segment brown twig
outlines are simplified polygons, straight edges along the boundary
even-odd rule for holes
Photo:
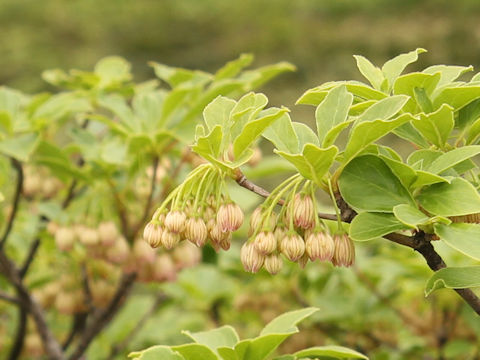
[[[123,300],[129,293],[136,278],[136,273],[123,274],[116,292],[109,304],[105,309],[96,313],[89,324],[85,328],[79,340],[77,347],[70,356],[68,360],[76,360],[80,358],[86,350],[92,341],[98,334],[110,321],[118,311]]]
[[[120,220],[122,231],[124,235],[127,239],[131,240],[129,234],[129,224],[127,214],[127,209],[115,187],[115,185],[111,179],[107,179],[107,182],[110,188],[116,204],[117,213]]]
[[[9,360],[15,360],[19,358],[22,351],[24,345],[25,335],[27,328],[27,311],[23,305],[20,305],[19,310],[19,318],[17,324],[15,339],[10,350],[8,357]]]
[[[86,265],[84,262],[81,266],[81,271],[82,285],[85,298],[85,303],[87,307],[87,311],[88,313],[92,313],[96,310],[93,301],[91,289]]]
[[[85,312],[80,312],[82,313],[77,313],[73,316],[72,323],[69,334],[67,336],[62,344],[62,348],[63,350],[67,350],[70,345],[73,341],[75,337],[78,333],[82,332],[85,327],[88,314]]]
[[[34,259],[40,244],[40,239],[36,238],[32,243],[30,247],[29,251],[23,265],[19,271],[21,279],[22,278],[23,279],[27,273],[30,266]]]
[[[8,218],[7,223],[4,234],[0,240],[0,251],[5,244],[10,233],[13,227],[14,220],[15,220],[18,209],[21,194],[23,186],[24,177],[23,170],[22,166],[20,162],[14,158],[11,158],[11,162],[17,173],[17,181],[12,203],[12,209]]]
[[[20,305],[21,303],[21,301],[17,298],[8,294],[1,292],[0,293],[0,299],[13,304]]]
[[[13,262],[8,258],[4,252],[0,251],[0,264],[6,277],[9,281],[14,286],[23,305],[21,308],[25,307],[32,316],[35,322],[39,334],[44,345],[45,351],[50,360],[63,360],[64,358],[61,347],[51,332],[47,325],[43,310],[30,293],[23,283],[19,271]]]
[[[388,234],[382,237],[398,244],[412,248],[423,256],[431,270],[437,271],[447,266],[439,254],[435,250],[431,242],[431,235],[421,232],[419,232],[412,236],[409,236],[397,233]],[[470,289],[454,289],[475,312],[480,316],[480,298]],[[249,181],[238,169],[235,180],[239,185],[263,197],[268,197],[269,193],[268,191]],[[337,205],[341,211],[342,221],[350,223],[356,215],[355,211],[348,206],[339,193],[336,196]],[[320,218],[331,220],[336,220],[335,215],[318,213]]]

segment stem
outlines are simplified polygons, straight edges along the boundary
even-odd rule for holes
[[[331,180],[329,177],[328,182],[329,194],[330,194],[334,207],[337,218],[338,230],[340,230],[343,228],[342,225],[342,220],[341,213],[336,202],[336,199],[334,194],[333,189],[331,182]]]
[[[12,202],[12,209],[9,217],[7,223],[4,234],[0,240],[0,251],[4,246],[11,231],[13,227],[13,224],[17,214],[20,199],[23,185],[24,177],[23,170],[22,166],[20,162],[14,158],[11,158],[11,162],[17,173],[17,181],[15,190]]]

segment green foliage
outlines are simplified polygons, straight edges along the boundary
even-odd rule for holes
[[[305,309],[289,312],[279,316],[266,325],[257,337],[250,339],[240,340],[235,330],[229,326],[225,326],[208,331],[197,333],[185,332],[195,343],[176,346],[155,346],[139,352],[130,353],[129,357],[136,359],[148,359],[152,358],[193,360],[193,359],[216,360],[260,360],[267,359],[285,339],[299,331],[295,325],[318,310],[314,308],[305,308]],[[338,346],[325,346],[305,349],[290,355],[283,355],[274,359],[309,359],[313,357],[317,359],[368,359],[365,355],[350,349]]]

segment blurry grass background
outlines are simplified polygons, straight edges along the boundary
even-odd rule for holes
[[[299,68],[296,73],[282,76],[264,90],[275,105],[281,103],[289,107],[304,90],[330,80],[360,79],[351,54],[362,54],[378,64],[400,53],[420,47],[430,50],[422,56],[417,68],[436,63],[480,65],[480,29],[478,25],[480,2],[476,0],[338,0],[334,1],[318,0],[160,0],[1,0],[0,5],[0,84],[18,88],[25,91],[37,91],[49,89],[39,76],[43,70],[57,67],[64,69],[75,68],[89,70],[102,57],[108,55],[120,55],[132,62],[136,80],[142,80],[153,77],[153,73],[146,63],[151,60],[171,65],[213,71],[242,52],[253,52],[256,57],[255,66],[284,60],[294,63]]]

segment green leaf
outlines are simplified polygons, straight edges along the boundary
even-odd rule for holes
[[[265,130],[262,135],[264,137],[273,143],[277,150],[293,154],[297,154],[299,151],[299,140],[294,128],[289,114],[285,113],[276,121],[267,128]]]
[[[428,148],[430,145],[420,134],[413,126],[410,122],[404,124],[393,130],[393,133],[401,138],[411,142],[421,148]]]
[[[417,173],[413,168],[406,164],[402,162],[380,154],[380,157],[389,167],[392,171],[400,180],[404,186],[408,189],[410,188],[417,178]]]
[[[196,153],[203,157],[210,156],[216,159],[220,155],[220,151],[222,140],[223,135],[221,126],[217,124],[211,131],[208,135],[197,138],[196,144],[192,148]]]
[[[127,144],[118,139],[110,139],[112,140],[106,141],[102,144],[103,146],[101,152],[101,159],[109,164],[116,165],[125,165],[126,161],[127,149]]]
[[[10,156],[20,161],[24,162],[28,161],[30,156],[37,146],[39,142],[39,135],[32,133],[25,133],[27,134],[18,135],[14,137],[8,138],[0,142],[0,153]]]
[[[431,74],[440,73],[441,77],[439,82],[437,86],[440,87],[450,83],[456,80],[460,76],[465,73],[473,70],[473,66],[465,67],[461,66],[443,65],[433,65],[423,70],[423,73]]]
[[[378,120],[361,122],[352,129],[344,153],[344,162],[346,163],[358,154],[370,144],[379,139],[390,132],[394,129],[412,119],[411,114],[404,114],[392,120]]]
[[[239,360],[241,359],[237,353],[236,350],[228,347],[219,347],[217,350],[218,354],[220,355],[223,360]]]
[[[115,94],[113,95],[103,96],[99,98],[99,104],[103,107],[109,110],[120,119],[121,123],[127,127],[131,132],[138,132],[142,131],[140,122],[136,121],[132,111],[128,105],[125,99],[119,95]]]
[[[164,346],[154,346],[149,348],[142,351],[133,352],[128,355],[128,357],[138,360],[160,360],[158,359],[167,360],[186,360],[181,355],[173,351],[170,347]]]
[[[53,175],[63,180],[63,181],[67,181],[71,176],[77,177],[81,177],[80,172],[72,163],[68,156],[65,154],[65,150],[61,149],[54,144],[41,140],[39,143],[35,152],[34,156],[33,156],[35,163],[44,165],[49,168]]]
[[[453,223],[449,225],[441,224],[434,224],[435,233],[441,238],[441,240],[454,249],[475,260],[480,261],[480,224]]]
[[[395,82],[393,86],[393,90],[395,94],[402,94],[410,96],[410,99],[406,105],[405,110],[412,113],[418,113],[418,105],[421,105],[418,98],[419,90],[432,108],[428,112],[433,111],[433,105],[431,102],[430,98],[440,80],[440,74],[435,74],[431,75],[422,73],[415,72],[400,76]],[[427,112],[425,108],[423,111]],[[420,106],[421,110],[422,106]]]
[[[480,197],[475,187],[466,180],[461,178],[455,178],[449,183],[439,183],[431,185],[423,189],[417,199],[421,206],[430,213],[442,216],[452,216],[465,215],[480,212]]]
[[[376,156],[372,155],[365,155],[353,159],[343,170],[339,178],[339,188],[342,195],[346,202],[351,206],[356,209],[375,212],[392,212],[394,206],[401,204],[410,204],[416,206],[410,194],[383,160]]]
[[[239,341],[238,335],[233,327],[229,326],[224,326],[208,331],[192,333],[185,331],[182,333],[188,336],[197,343],[204,345],[215,351],[218,347],[228,347],[233,348]]]
[[[327,147],[331,145],[333,145],[340,133],[355,121],[354,119],[350,119],[350,120],[344,122],[337,125],[328,131],[323,140],[323,147]]]
[[[270,108],[261,112],[259,118],[249,121],[244,127],[239,135],[234,139],[233,144],[233,149],[235,158],[239,158],[248,147],[253,144],[256,139],[262,134],[264,130],[283,115],[289,111],[287,108]]]
[[[298,332],[298,328],[294,325],[319,310],[315,308],[306,308],[300,310],[292,311],[279,316],[266,325],[258,337],[241,341],[236,345],[235,350],[240,360],[263,360],[268,356],[287,338],[291,335]]]
[[[218,97],[208,104],[203,111],[203,117],[209,131],[211,131],[215,126],[220,125],[222,129],[229,129],[231,125],[230,114],[236,103],[234,100],[222,96],[218,96]]]
[[[296,70],[296,68],[293,64],[286,62],[280,62],[275,64],[269,65],[252,70],[245,71],[237,78],[247,84],[247,90],[254,89],[259,87],[273,78],[284,72],[291,72]]]
[[[349,234],[352,239],[358,241],[365,241],[378,238],[390,233],[402,230],[408,230],[410,227],[397,220],[394,215],[385,213],[380,213],[362,212],[355,216],[349,227]]]
[[[203,83],[211,79],[212,79],[212,75],[199,71],[193,71],[185,69],[172,67],[154,62],[150,62],[149,64],[154,70],[156,76],[167,83],[173,88],[181,84],[194,79],[197,78],[200,83]]]
[[[435,108],[438,108],[444,104],[448,104],[456,111],[461,108],[468,104],[472,101],[480,98],[480,86],[457,86],[455,87],[449,87],[443,88],[433,100],[433,104]]]
[[[363,83],[355,81],[339,81],[335,82],[330,82],[314,88],[308,90],[297,100],[296,104],[302,104],[318,106],[328,93],[330,89],[342,85],[346,85],[347,91],[354,95],[357,98],[363,100],[378,100],[386,98],[388,96],[385,93],[378,91]]]
[[[219,360],[219,357],[211,350],[207,346],[199,344],[183,344],[185,345],[173,346],[172,345],[171,349],[181,354],[185,360]]]
[[[380,90],[383,82],[385,79],[384,75],[381,69],[373,65],[369,60],[362,56],[358,55],[354,55],[355,61],[356,59],[357,66],[360,72],[371,84],[375,89]]]
[[[411,166],[416,169],[428,169],[432,162],[436,159],[443,154],[441,151],[429,149],[421,149],[411,153],[407,159],[407,163]]]
[[[444,104],[436,111],[427,115],[423,113],[420,114],[420,119],[414,119],[411,124],[430,142],[440,148],[444,148],[445,145],[454,126],[454,120],[453,109],[448,105]]]
[[[159,91],[152,91],[148,92],[145,92],[135,95],[132,102],[132,107],[134,111],[136,119],[143,125],[143,130],[147,132],[154,131],[158,129],[161,125],[162,115],[162,107],[164,103],[164,93]]]
[[[409,99],[409,97],[404,95],[395,95],[378,101],[361,114],[358,119],[359,122],[370,122],[376,120],[387,120],[389,119],[399,112]]]
[[[458,117],[456,121],[456,125],[461,129],[463,129],[471,125],[480,118],[480,99],[478,99],[473,101],[458,111]]]
[[[403,54],[399,55],[392,59],[388,61],[383,65],[382,70],[383,73],[388,82],[390,89],[394,83],[397,78],[404,70],[408,65],[416,61],[417,61],[419,54],[426,52],[426,50],[421,48],[417,48],[417,49],[408,53]]]
[[[348,93],[345,86],[343,85],[331,90],[325,98],[319,105],[316,110],[315,115],[318,135],[320,143],[324,146],[323,142],[329,131],[338,125],[344,123],[347,118],[349,109],[353,101],[353,94]]]
[[[236,138],[243,130],[246,124],[250,121],[255,119],[260,112],[264,109],[268,102],[268,98],[262,93],[258,93],[250,92],[239,99],[235,106],[233,108],[230,115],[231,119],[233,122],[230,132],[232,138]]]
[[[402,204],[394,207],[393,212],[395,216],[399,221],[408,226],[414,228],[418,229],[417,225],[422,225],[428,223],[430,219],[430,217],[423,213],[417,208],[410,205]]]
[[[473,157],[480,154],[480,145],[472,145],[470,146],[466,146],[454,149],[439,156],[434,160],[431,163],[427,168],[429,172],[436,174],[440,174],[445,171],[464,161]]]
[[[299,359],[306,358],[314,358],[319,360],[326,359],[324,360],[335,359],[363,359],[368,360],[368,357],[354,350],[345,347],[339,346],[329,345],[331,346],[321,346],[313,347],[301,350],[293,354]]]
[[[306,144],[303,150],[302,154],[289,154],[281,151],[275,150],[275,152],[293,164],[302,175],[306,178],[313,181],[320,186],[322,185],[322,177],[326,174],[333,162],[338,152],[338,148],[334,146],[329,146],[331,147],[323,149],[311,144]]]
[[[302,151],[306,144],[313,144],[317,146],[320,146],[319,141],[317,136],[312,129],[305,124],[303,123],[296,122],[292,122],[293,127],[297,136],[299,145],[298,148],[300,152]]]
[[[217,80],[234,77],[238,75],[242,69],[250,65],[255,57],[251,54],[241,54],[239,58],[232,61],[227,62],[224,66],[217,71],[215,75],[215,79]]]
[[[309,307],[302,309],[288,312],[281,315],[277,317],[268,323],[263,329],[260,334],[261,336],[271,334],[286,333],[296,329],[295,325],[299,322],[310,316],[314,313],[320,309],[313,307]]]
[[[446,179],[442,177],[425,171],[419,170],[416,171],[416,176],[417,176],[414,182],[411,186],[411,188],[419,188],[424,186],[442,182],[451,182]]]
[[[441,288],[460,289],[476,287],[480,287],[480,266],[470,266],[466,267],[449,267],[438,270],[433,274],[427,282],[425,290],[425,295],[428,296],[434,291]]]
[[[131,79],[130,68],[130,64],[124,59],[120,57],[114,56],[110,56],[102,59],[96,64],[94,69],[94,73],[100,77],[100,81],[99,86],[104,87],[110,86],[114,84],[129,80]]]

